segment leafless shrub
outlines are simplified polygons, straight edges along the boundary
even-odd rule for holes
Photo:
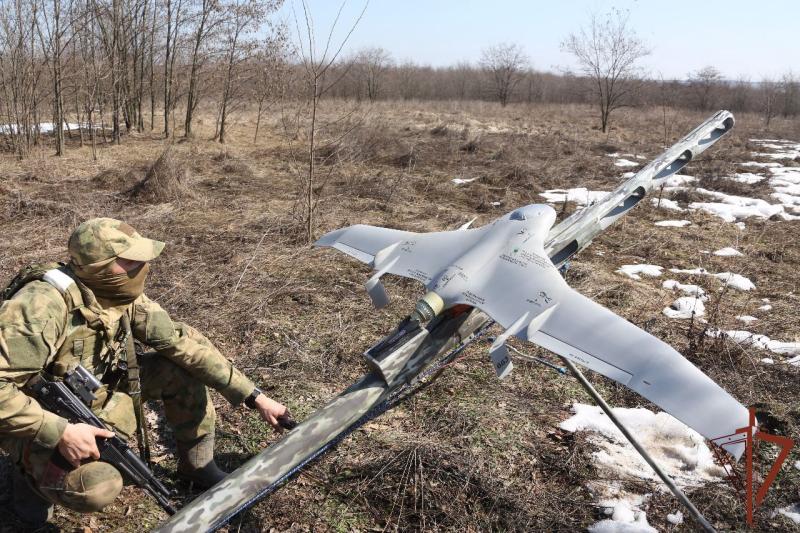
[[[187,184],[187,171],[182,165],[175,161],[171,148],[167,148],[149,168],[143,179],[136,184],[129,191],[130,197],[137,201],[148,203],[159,203],[173,201],[181,201],[195,196]]]

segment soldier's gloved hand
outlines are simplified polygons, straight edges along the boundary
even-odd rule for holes
[[[255,405],[262,419],[267,422],[277,431],[281,431],[282,428],[279,422],[278,418],[286,415],[288,411],[286,407],[278,402],[268,397],[263,393],[255,398]]]
[[[82,459],[90,458],[96,460],[100,458],[100,453],[96,441],[96,437],[102,437],[109,438],[114,436],[114,432],[84,423],[68,424],[67,425],[57,446],[58,450],[65,459],[75,467],[79,467]]]

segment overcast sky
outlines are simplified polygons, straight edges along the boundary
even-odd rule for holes
[[[653,51],[641,63],[653,77],[680,78],[707,65],[714,65],[728,80],[745,76],[756,82],[765,76],[778,76],[790,70],[800,75],[800,0],[680,0],[658,1],[552,0],[371,0],[364,15],[344,49],[349,53],[365,46],[377,46],[388,50],[396,61],[410,59],[418,63],[436,66],[452,65],[462,61],[477,62],[484,47],[501,42],[518,43],[525,49],[535,70],[558,71],[574,66],[571,57],[560,50],[560,44],[569,33],[578,30],[592,12],[603,14],[613,7],[629,9],[631,26]],[[324,43],[341,0],[308,0],[319,44]],[[340,39],[356,18],[364,5],[363,0],[347,0],[335,35]],[[287,0],[279,14],[295,29],[292,5],[299,19],[303,15],[300,0]]]

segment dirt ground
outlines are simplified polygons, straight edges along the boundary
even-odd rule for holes
[[[363,289],[370,269],[335,251],[313,249],[304,242],[301,206],[298,199],[304,163],[302,134],[297,136],[290,111],[272,111],[254,144],[255,116],[239,113],[226,146],[210,140],[214,119],[204,115],[195,139],[173,143],[170,154],[178,180],[165,187],[135,188],[167,146],[158,133],[130,134],[119,146],[101,145],[97,161],[73,139],[65,157],[56,159],[48,146],[22,162],[7,154],[0,161],[0,281],[4,285],[20,267],[33,262],[66,258],[66,237],[79,222],[98,215],[124,219],[144,234],[168,242],[163,255],[153,263],[147,293],[178,319],[198,327],[243,370],[302,419],[367,371],[360,354],[408,313],[423,290],[416,282],[394,278],[385,281],[394,302],[385,310],[374,312]],[[574,401],[591,402],[575,381],[542,366],[519,361],[508,380],[497,382],[483,343],[478,343],[423,393],[359,431],[277,493],[235,518],[229,531],[480,530],[579,531],[603,518],[585,483],[598,477],[587,436],[558,430]],[[316,236],[349,224],[364,223],[418,231],[450,230],[477,216],[476,227],[520,205],[541,202],[540,191],[578,186],[610,191],[625,170],[614,166],[613,151],[653,157],[705,119],[706,113],[632,109],[615,114],[610,133],[599,132],[593,109],[576,106],[499,106],[486,103],[384,103],[358,108],[342,102],[324,102],[318,169]],[[746,231],[699,211],[669,217],[645,201],[574,259],[567,279],[575,288],[674,346],[743,403],[769,414],[768,430],[800,440],[800,367],[759,362],[770,353],[703,335],[701,323],[668,319],[660,311],[679,296],[661,287],[664,277],[637,281],[614,272],[622,264],[642,263],[735,272],[751,278],[758,288],[749,292],[719,290],[721,283],[695,279],[711,289],[709,324],[726,329],[750,329],[784,341],[800,341],[799,222],[747,219]],[[800,139],[800,122],[777,120],[763,133],[758,116],[739,116],[733,132],[684,169],[704,186],[741,169],[737,163],[752,160],[753,138]],[[166,516],[144,493],[130,486],[105,513],[86,517],[57,508],[52,530],[136,531],[153,527]],[[221,466],[232,468],[277,439],[250,411],[232,409],[218,395],[218,455]],[[745,529],[743,504],[729,484],[717,482],[688,494],[719,530]],[[800,470],[786,466],[757,515],[757,530],[800,529],[770,510],[800,502]],[[187,502],[195,494],[175,477],[170,438],[154,424],[150,430],[163,447],[155,472]],[[648,523],[662,531],[692,531],[695,524],[669,525],[665,515],[678,507],[671,495],[656,492],[646,505]],[[651,406],[642,398],[594,373],[590,378],[613,406]],[[763,297],[774,306],[756,325],[743,328],[734,316],[749,313]],[[731,184],[729,192],[768,199],[769,187]],[[18,527],[5,503],[0,504],[0,531],[15,531]],[[694,223],[686,228],[655,227],[654,220],[686,217]],[[746,255],[728,259],[701,252],[733,245]],[[9,499],[8,475],[0,476],[0,502]],[[456,177],[476,180],[460,187],[450,181]],[[542,351],[517,344],[524,352],[547,357]],[[787,464],[800,460],[796,449]],[[681,201],[693,201],[691,189]]]

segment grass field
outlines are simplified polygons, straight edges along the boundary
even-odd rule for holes
[[[360,354],[406,315],[422,292],[420,285],[403,279],[385,279],[394,303],[377,313],[362,288],[370,274],[366,267],[338,253],[310,248],[304,241],[300,194],[306,158],[291,110],[273,111],[253,144],[254,115],[237,115],[225,147],[211,140],[214,119],[204,115],[194,139],[171,145],[171,165],[147,173],[166,147],[158,134],[131,135],[119,146],[102,146],[95,162],[88,147],[69,146],[66,157],[56,159],[46,147],[23,162],[6,155],[0,162],[0,267],[3,283],[27,263],[66,258],[66,239],[78,222],[97,215],[124,219],[145,235],[168,242],[164,254],[153,264],[147,292],[177,318],[205,332],[226,355],[301,419],[367,371]],[[559,430],[574,402],[591,403],[574,379],[521,360],[508,380],[497,382],[481,342],[423,393],[358,432],[280,491],[234,520],[229,531],[476,530],[574,531],[584,529],[604,517],[586,484],[603,476],[591,459],[595,450],[585,434]],[[615,165],[610,153],[636,154],[651,159],[706,118],[706,114],[662,109],[620,111],[608,134],[600,133],[591,108],[460,103],[382,103],[356,108],[342,102],[324,102],[318,169],[316,236],[348,224],[363,223],[419,231],[451,230],[476,216],[476,227],[520,205],[540,202],[543,190],[577,187],[610,191],[625,170]],[[671,215],[644,201],[573,261],[567,277],[572,286],[674,346],[745,405],[756,405],[769,416],[766,429],[800,440],[800,367],[785,363],[785,357],[703,333],[707,326],[696,320],[672,320],[661,311],[680,295],[660,286],[669,275],[634,280],[615,272],[622,264],[647,263],[665,267],[739,273],[754,281],[756,289],[745,292],[725,288],[718,280],[702,276],[676,276],[680,282],[701,284],[711,296],[706,304],[709,326],[726,330],[748,330],[787,342],[800,342],[799,221],[747,218],[745,230],[699,210]],[[738,164],[753,160],[754,138],[800,139],[800,122],[774,120],[771,132],[761,132],[759,116],[740,116],[732,133],[684,169],[700,181],[670,196],[683,204],[701,199],[696,187],[770,200],[768,180],[750,185],[719,178],[746,171]],[[121,499],[101,515],[86,517],[57,508],[54,525],[62,530],[135,531],[153,526],[165,517],[143,492],[127,487]],[[220,465],[232,468],[277,438],[248,411],[231,409],[216,395]],[[757,516],[758,530],[798,530],[798,526],[772,510],[800,502],[800,455],[795,451]],[[718,529],[744,530],[744,510],[734,490],[722,481],[688,491],[691,498]],[[648,522],[661,531],[693,531],[690,519],[675,527],[665,519],[679,504],[648,481],[622,481],[652,495],[645,505]],[[594,373],[590,377],[613,406],[653,408],[644,399]],[[168,449],[158,457],[157,473],[187,501],[193,494],[175,478],[170,439],[155,426],[150,431]],[[655,220],[684,217],[693,223],[683,228],[654,226]],[[0,530],[17,530],[6,506],[0,506]],[[745,255],[724,258],[705,252],[730,245]],[[760,319],[746,327],[734,317],[754,314]],[[517,342],[517,348],[542,357],[545,353]],[[773,310],[757,313],[767,297]],[[147,174],[155,179],[131,192]],[[563,217],[575,204],[558,205]],[[452,178],[475,179],[456,187]],[[2,476],[0,499],[9,495]],[[800,166],[797,159],[781,161],[784,166]]]

